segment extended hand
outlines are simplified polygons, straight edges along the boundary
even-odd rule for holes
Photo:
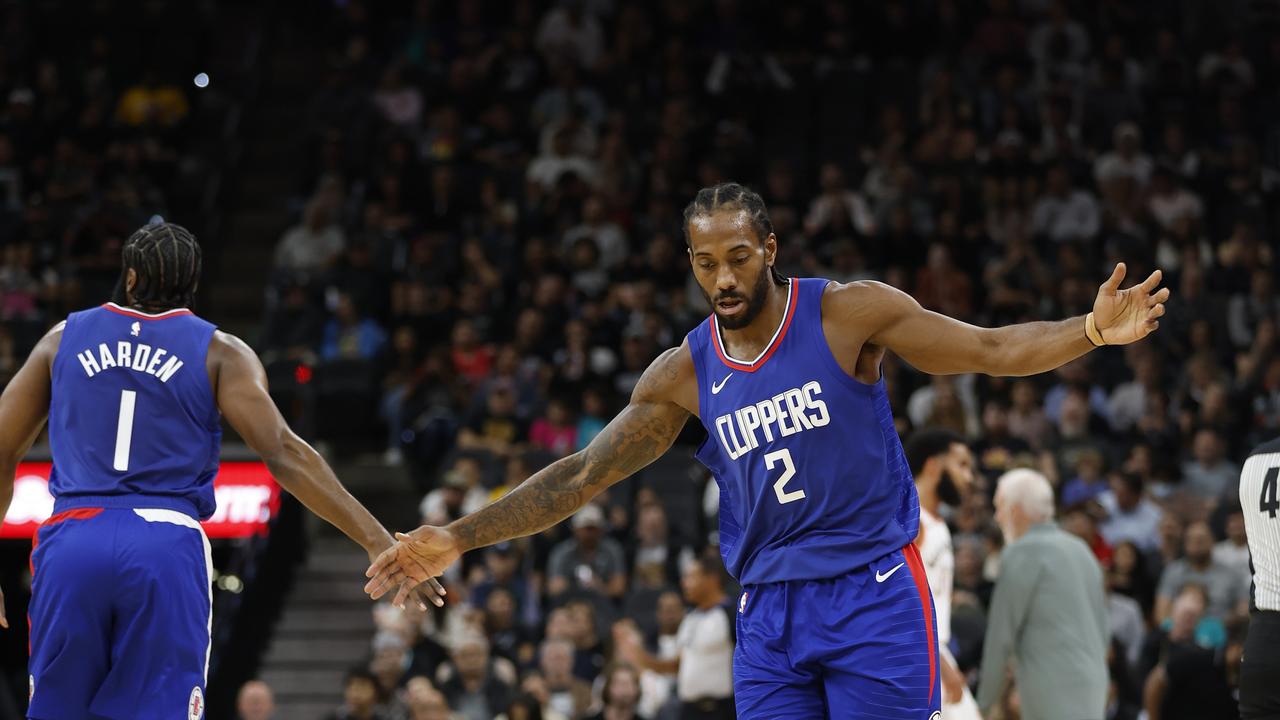
[[[1126,274],[1126,265],[1118,262],[1111,277],[1100,287],[1093,309],[1094,321],[1104,343],[1111,345],[1124,345],[1140,340],[1159,327],[1158,319],[1165,314],[1164,302],[1170,297],[1169,288],[1159,288],[1163,273],[1157,269],[1141,284],[1122,290],[1118,289]]]
[[[364,588],[376,601],[396,586],[400,587],[393,601],[394,605],[402,608],[409,593],[407,589],[425,582],[432,582],[461,556],[456,540],[448,530],[439,527],[423,526],[408,534],[396,533],[397,543],[376,558],[366,573],[370,580]],[[439,596],[444,594],[443,588],[435,583]]]

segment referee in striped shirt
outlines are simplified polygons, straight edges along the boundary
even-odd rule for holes
[[[1280,481],[1280,437],[1263,444],[1251,452],[1242,469],[1239,490],[1250,554],[1253,584],[1251,596],[1251,615],[1239,679],[1239,706],[1242,720],[1257,720],[1280,717],[1280,496],[1277,486]]]

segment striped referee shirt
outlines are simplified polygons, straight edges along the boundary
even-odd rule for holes
[[[1252,566],[1253,598],[1255,606],[1261,610],[1280,611],[1280,495],[1277,488],[1280,483],[1280,437],[1261,445],[1250,453],[1242,468],[1239,490]]]

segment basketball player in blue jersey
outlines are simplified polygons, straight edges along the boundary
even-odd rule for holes
[[[49,487],[55,499],[53,514],[36,532],[31,561],[29,718],[40,720],[202,718],[209,656],[212,600],[210,546],[198,521],[215,512],[213,481],[219,462],[221,415],[262,458],[280,485],[376,557],[394,543],[390,535],[342,486],[321,457],[289,429],[268,395],[263,367],[247,345],[190,312],[201,268],[201,250],[191,234],[176,224],[156,224],[139,229],[124,246],[122,274],[112,303],[72,314],[46,334],[0,397],[0,517],[9,508],[17,463],[31,446],[47,416],[53,464]],[[427,589],[411,589],[420,604]]]
[[[541,531],[569,516],[610,485],[646,466],[668,450],[689,416],[698,416],[709,434],[697,457],[710,468],[720,488],[720,543],[726,566],[744,587],[737,604],[736,705],[742,718],[930,720],[939,716],[940,697],[935,619],[924,569],[914,543],[920,518],[917,495],[892,418],[879,364],[888,349],[924,372],[1030,375],[1051,370],[1104,344],[1130,344],[1156,329],[1168,295],[1158,270],[1139,285],[1121,291],[1123,264],[1100,288],[1091,314],[1057,322],[1038,322],[993,329],[980,328],[925,310],[907,294],[884,284],[783,277],[774,269],[778,245],[761,196],[735,183],[702,189],[683,214],[691,266],[713,312],[680,345],[659,355],[638,382],[629,405],[582,451],[557,461],[488,506],[445,527],[418,527],[371,565],[367,589],[377,598],[404,582],[436,577],[465,551]]]

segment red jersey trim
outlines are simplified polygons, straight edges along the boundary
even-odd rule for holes
[[[783,320],[770,342],[762,353],[753,361],[746,363],[731,358],[723,346],[721,333],[716,316],[712,314],[713,345],[718,356],[724,365],[736,371],[754,372],[763,366],[780,345],[786,334],[795,312],[798,301],[799,282],[793,278],[789,280],[790,288]]]
[[[106,303],[100,306],[114,313],[138,319],[151,320],[165,319],[167,318],[194,314],[189,309],[183,308],[179,308],[156,314],[151,314],[122,307],[114,303]]]

